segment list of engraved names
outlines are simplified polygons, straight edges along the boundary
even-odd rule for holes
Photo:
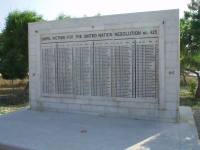
[[[42,34],[40,38],[41,52],[41,75],[42,79],[41,86],[43,96],[63,95],[61,96],[70,95],[95,96],[130,98],[158,98],[159,74],[159,27],[145,27],[143,28],[106,30],[102,31],[95,31],[67,33]]]

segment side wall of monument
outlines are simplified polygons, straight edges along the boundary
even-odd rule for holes
[[[158,120],[173,122],[177,121],[179,117],[179,78],[180,74],[179,57],[179,10],[166,10],[160,11],[124,14],[96,17],[80,18],[61,21],[53,21],[33,23],[29,23],[29,74],[30,84],[29,88],[31,109],[38,110],[46,110],[66,112],[75,112],[93,114],[108,116],[127,117],[139,119]]]

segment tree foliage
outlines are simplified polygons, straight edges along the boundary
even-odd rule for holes
[[[180,26],[181,32],[180,36],[181,42],[180,41],[181,55],[181,72],[183,73],[186,71],[196,74],[198,81],[198,85],[197,90],[195,96],[196,98],[200,98],[200,75],[198,71],[200,70],[200,0],[192,0],[188,7],[189,10],[185,12],[184,18],[180,20]]]
[[[56,19],[57,20],[64,20],[72,18],[71,17],[66,15],[62,13],[61,14],[60,13]]]
[[[1,32],[0,35],[0,71],[1,69],[1,59],[3,58],[1,58],[3,54],[2,52],[4,51],[2,51],[3,47],[3,37]],[[0,74],[1,76],[1,71]]]
[[[14,11],[10,13],[9,14],[6,19],[5,29],[3,30],[2,37],[2,47],[0,50],[0,55],[1,53],[0,60],[0,72],[5,79],[14,79],[18,78],[22,79],[23,78],[27,75],[28,69],[28,23],[30,22],[34,22],[38,21],[42,19],[42,17],[31,11],[26,11],[22,12],[18,11]]]

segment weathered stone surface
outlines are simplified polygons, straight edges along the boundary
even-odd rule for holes
[[[33,23],[29,23],[29,56],[30,88],[30,98],[32,108],[40,108],[59,111],[59,107],[55,103],[65,103],[66,109],[60,109],[60,111],[68,111],[73,110],[79,112],[91,112],[104,115],[121,115],[129,117],[150,119],[157,120],[165,120],[176,121],[178,117],[179,85],[179,21],[178,10],[167,10],[165,11],[151,12],[128,14],[87,18],[77,19],[73,19],[66,21],[60,21]],[[123,102],[129,103],[124,107]],[[140,106],[144,104],[145,108]],[[170,103],[166,102],[170,99]],[[96,110],[95,108],[102,108]]]

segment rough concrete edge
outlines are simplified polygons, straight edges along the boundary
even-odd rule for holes
[[[32,150],[34,149],[30,149],[19,147],[20,146],[11,145],[3,143],[0,143],[0,150]]]
[[[191,125],[191,127],[195,130],[192,130],[196,132],[193,132],[193,133],[197,140],[198,144],[200,144],[200,140],[198,134],[198,132],[194,118],[191,107],[187,106],[179,106],[180,117],[179,122],[180,123],[186,123],[190,125]]]
[[[72,18],[69,20],[74,20],[72,21],[77,20],[84,19],[84,21],[85,21],[92,18],[104,18],[112,16],[120,16],[118,15],[122,16],[134,14],[139,14],[154,13],[158,12],[160,13],[170,11],[178,11],[179,13],[180,9],[179,8],[175,8],[173,9],[161,9],[157,10],[143,11],[139,11],[124,13],[119,13],[107,15],[97,16],[92,16],[82,17]],[[27,23],[31,25],[45,24],[49,22],[53,23],[57,22],[61,22],[62,23],[67,21],[65,20],[51,20],[45,21],[41,20],[43,21],[33,22]]]

